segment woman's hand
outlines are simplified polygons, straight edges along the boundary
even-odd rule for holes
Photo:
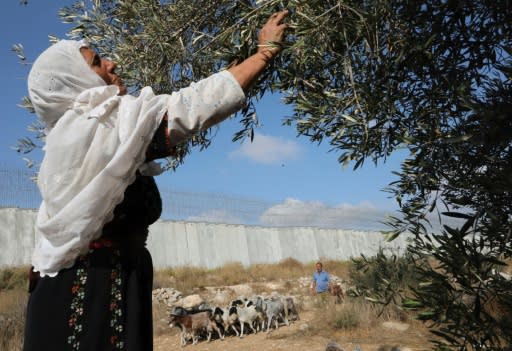
[[[264,55],[268,61],[272,60],[280,51],[281,47],[280,43],[282,42],[284,36],[284,32],[287,27],[287,23],[282,23],[288,14],[288,10],[285,10],[272,14],[266,23],[261,29],[258,35],[258,52]]]
[[[288,10],[274,13],[267,22],[261,29],[258,35],[258,39],[259,43],[257,52],[239,64],[231,66],[228,69],[240,85],[246,93],[257,80],[268,64],[279,52],[281,48],[280,44],[283,39],[284,31],[287,27],[287,24],[283,23],[284,18],[288,15]]]

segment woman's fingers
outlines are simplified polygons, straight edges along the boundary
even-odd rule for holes
[[[263,53],[270,59],[274,57],[281,49],[279,45],[275,43],[279,43],[283,40],[284,32],[288,25],[282,22],[288,14],[287,10],[283,11],[277,12],[271,15],[267,22],[261,29],[258,36],[259,45],[259,49],[258,51]]]
[[[288,10],[284,10],[273,14],[271,15],[268,22],[273,22],[277,24],[281,24],[281,23],[288,14]]]
[[[284,30],[287,28],[287,24],[282,22],[288,14],[288,10],[283,11],[272,14],[266,24],[262,27],[261,32],[265,37],[267,36],[274,37],[269,40],[276,41],[280,41],[282,38]]]

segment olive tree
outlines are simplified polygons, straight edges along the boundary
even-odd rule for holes
[[[79,1],[60,12],[61,18],[74,26],[69,35],[73,38],[87,38],[98,50],[119,63],[122,77],[133,94],[146,85],[152,86],[156,93],[168,93],[244,59],[257,49],[257,30],[272,12],[285,8],[290,10],[288,34],[280,55],[263,75],[248,97],[246,106],[239,115],[240,130],[232,139],[250,138],[258,124],[255,102],[267,92],[281,92],[293,110],[292,115],[283,117],[283,124],[294,127],[298,134],[316,143],[329,143],[340,162],[358,168],[365,162],[383,163],[391,153],[399,149],[409,151],[397,174],[397,181],[388,186],[400,210],[400,215],[389,219],[389,240],[405,232],[413,234],[409,256],[416,261],[423,280],[407,299],[404,307],[417,309],[419,317],[430,323],[433,332],[443,338],[436,342],[437,348],[476,349],[488,348],[497,349],[511,342],[512,282],[503,271],[511,257],[512,207],[512,133],[511,58],[512,8],[510,1],[426,0],[284,0],[237,1],[217,0],[93,0]],[[206,148],[212,140],[208,131],[197,135],[181,147],[178,158],[169,162],[169,167],[176,167],[193,147]],[[447,219],[458,219],[458,225]]]

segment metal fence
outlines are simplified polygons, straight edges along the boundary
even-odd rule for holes
[[[180,220],[189,219],[207,219],[214,216],[220,219],[224,218],[229,219],[228,213],[232,214],[232,220],[235,216],[245,223],[253,222],[255,215],[274,205],[274,203],[248,198],[229,196],[223,194],[190,192],[167,189],[160,186],[159,188],[164,207],[162,215],[164,219]],[[29,169],[0,168],[0,207],[10,207],[28,209],[37,209],[41,202],[41,197],[35,181],[36,172]]]
[[[302,203],[272,202],[259,199],[232,196],[218,193],[204,193],[174,190],[160,186],[160,191],[163,202],[162,220],[172,220],[253,225],[278,227],[283,226],[292,226],[346,229],[375,231],[385,229],[382,223],[386,214],[382,211],[370,208],[366,209],[335,208],[312,206]],[[28,169],[18,169],[0,168],[0,207],[10,207],[32,209],[38,209],[41,199],[38,189],[34,181],[35,172]]]
[[[0,207],[10,207],[32,209],[38,208],[41,201],[41,197],[34,179],[36,172],[28,169],[0,168]]]

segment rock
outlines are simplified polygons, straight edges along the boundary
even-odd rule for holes
[[[411,349],[407,347],[404,347],[396,345],[395,346],[383,345],[384,346],[380,346],[377,351],[411,351]]]
[[[247,297],[252,295],[253,293],[253,289],[247,284],[241,284],[237,285],[229,286],[229,287],[233,292],[235,296],[242,297]]]
[[[309,325],[308,323],[304,323],[300,325],[299,329],[303,332],[307,331],[309,329]]]
[[[183,298],[179,300],[175,303],[175,306],[181,307],[185,309],[193,309],[197,307],[205,302],[203,298],[199,295],[197,294],[193,294],[195,295],[190,295]]]
[[[218,289],[217,290],[214,297],[212,299],[212,303],[217,306],[227,306],[230,300],[230,295],[227,291]]]
[[[344,351],[342,347],[337,343],[335,341],[331,341],[327,343],[325,351]]]
[[[265,285],[267,289],[272,290],[273,293],[276,290],[282,289],[283,285],[282,283],[278,282],[268,282],[270,283],[266,283]]]
[[[504,272],[500,272],[499,274],[503,279],[508,280],[512,280],[512,274],[508,274]]]
[[[410,325],[405,323],[395,322],[391,321],[387,321],[382,324],[383,327],[389,329],[395,330],[403,332],[409,329]]]
[[[179,300],[182,296],[181,292],[171,288],[159,288],[161,289],[156,289],[152,291],[152,298],[153,302],[163,303],[168,306],[171,306]]]
[[[270,294],[270,298],[272,299],[276,299],[281,298],[281,295],[276,291],[272,291]]]

